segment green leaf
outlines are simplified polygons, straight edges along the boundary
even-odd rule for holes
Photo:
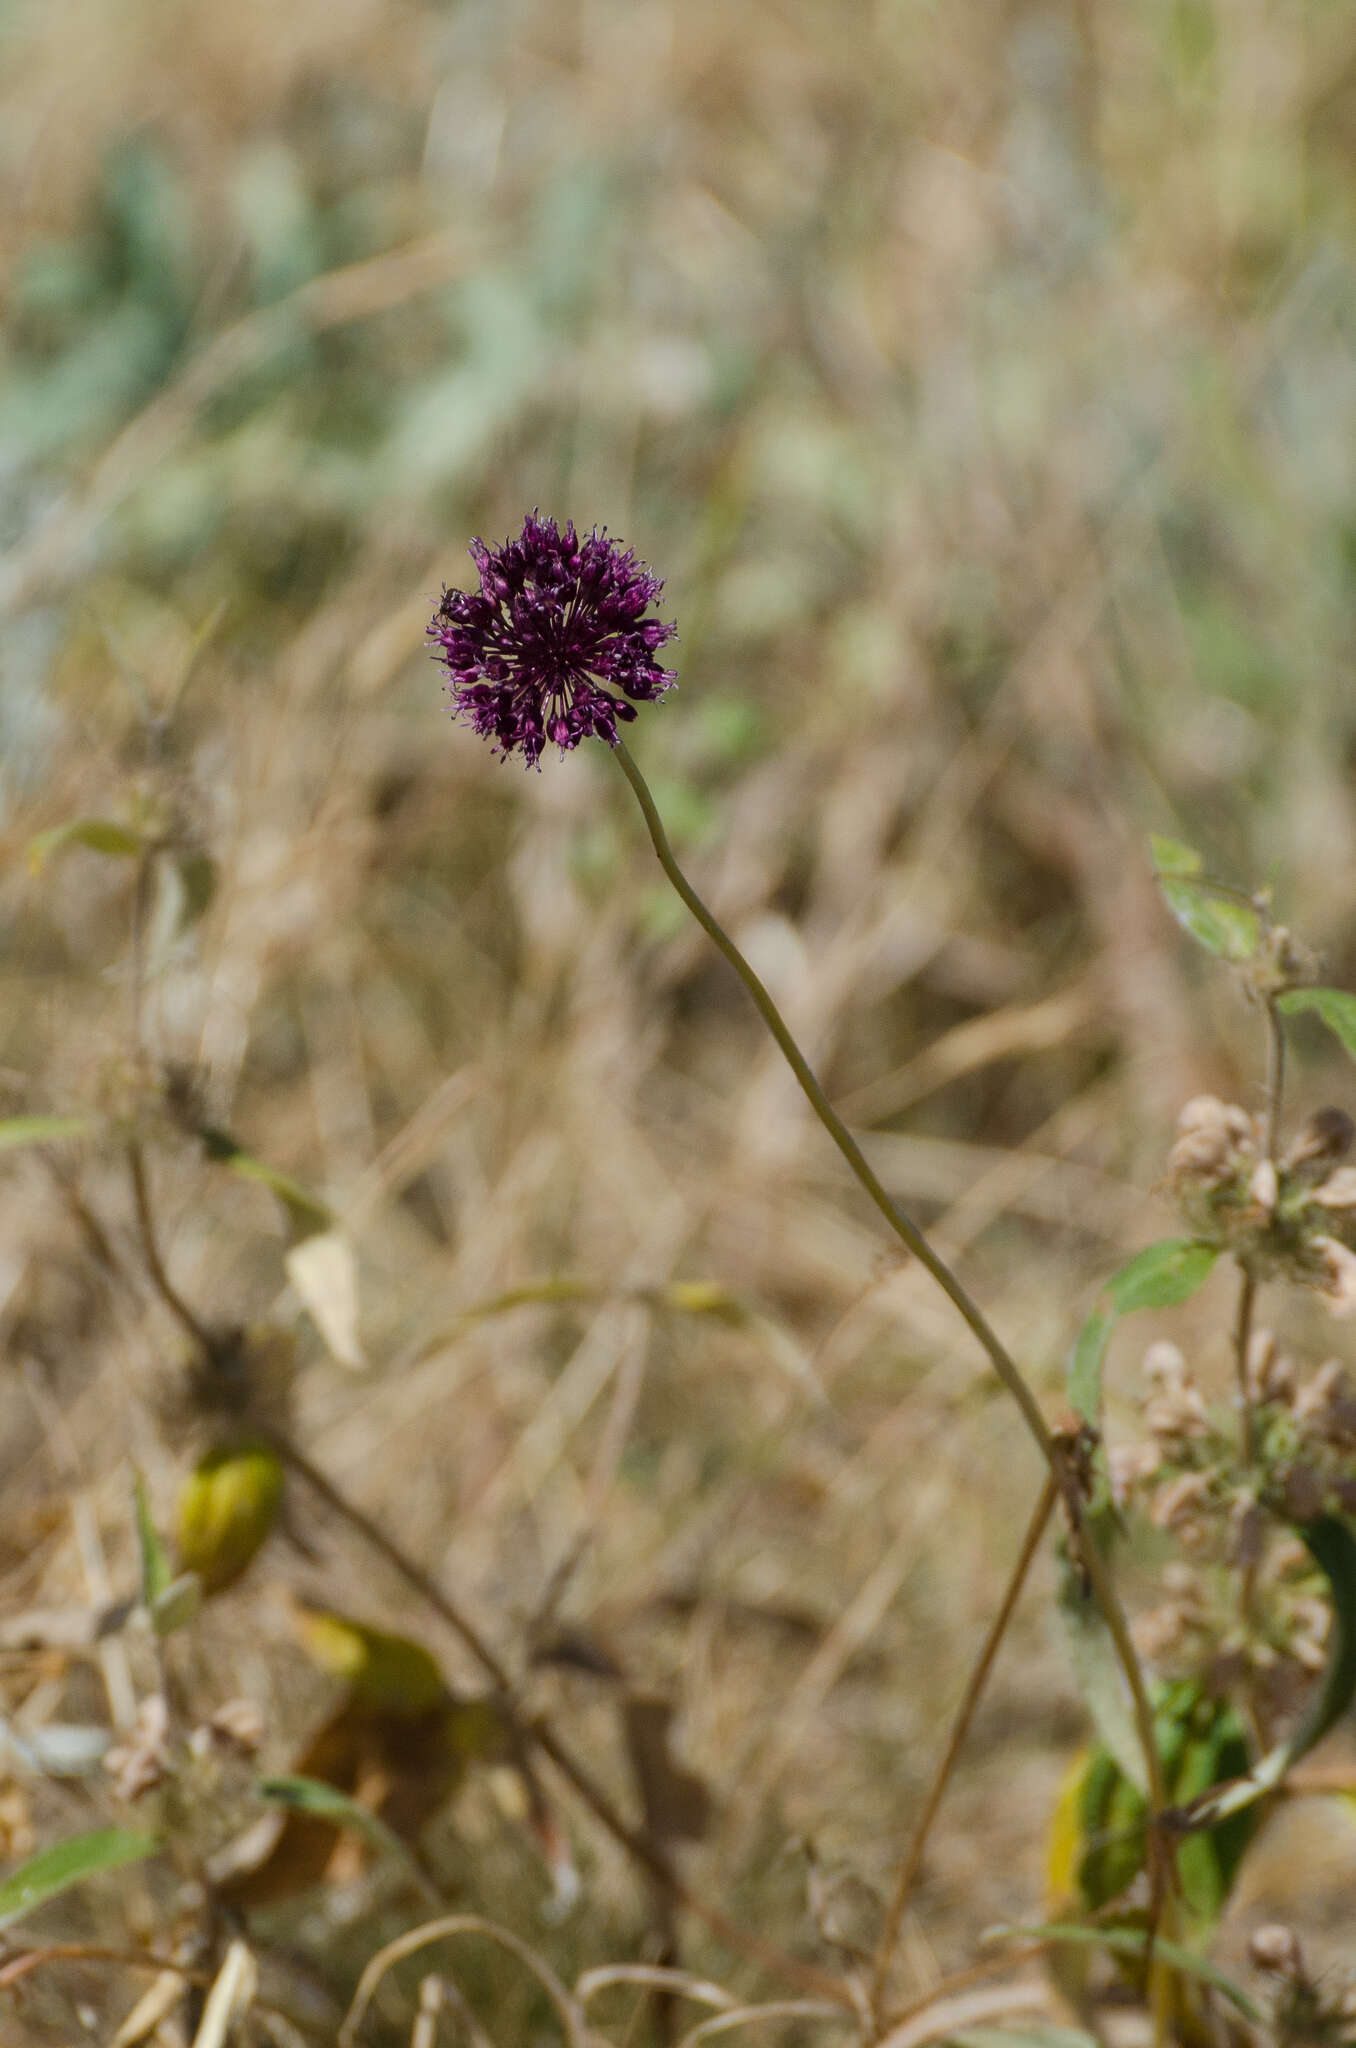
[[[403,1841],[371,1811],[326,1782],[301,1775],[281,1775],[256,1781],[255,1791],[266,1801],[306,1816],[327,1821],[358,1834],[375,1848],[401,1864],[423,1893],[432,1889],[420,1866]]]
[[[1249,906],[1217,892],[1210,884],[1169,875],[1160,875],[1160,886],[1167,904],[1180,925],[1211,953],[1237,964],[1255,957],[1261,942],[1261,927],[1256,912]]]
[[[1314,1748],[1348,1710],[1356,1696],[1356,1537],[1344,1522],[1327,1515],[1297,1530],[1328,1580],[1333,1606],[1333,1622],[1327,1666],[1303,1719],[1291,1736],[1261,1759],[1250,1772],[1184,1806],[1176,1818],[1185,1831],[1211,1826],[1248,1808],[1282,1783],[1289,1770]]]
[[[27,848],[27,857],[32,874],[38,875],[53,855],[74,845],[80,845],[108,856],[131,857],[140,853],[144,843],[142,837],[132,829],[110,820],[95,818],[82,818],[48,829],[31,840]]]
[[[1117,1316],[1143,1309],[1175,1306],[1187,1300],[1208,1277],[1218,1256],[1217,1248],[1193,1239],[1164,1239],[1144,1249],[1119,1270],[1107,1284]]]
[[[1123,1774],[1108,1751],[1099,1747],[1090,1757],[1079,1789],[1077,1812],[1081,1850],[1075,1871],[1081,1904],[1093,1911],[1121,1897],[1144,1866],[1147,1850],[1146,1829],[1147,1803],[1139,1791]]]
[[[288,1175],[245,1151],[228,1132],[212,1127],[203,1127],[199,1135],[209,1158],[224,1165],[241,1177],[265,1185],[280,1202],[286,1213],[296,1241],[330,1229],[334,1221],[333,1213],[325,1203]]]
[[[1214,1926],[1226,1905],[1240,1867],[1256,1831],[1258,1815],[1250,1811],[1224,1818],[1215,1828],[1188,1836],[1178,1847],[1178,1868],[1184,1903],[1196,1926],[1206,1933]],[[1232,1780],[1249,1768],[1249,1749],[1242,1723],[1229,1701],[1197,1697],[1184,1726],[1185,1741],[1169,1778],[1170,1795],[1176,1802],[1187,1803],[1220,1783]]]
[[[1103,1948],[1113,1953],[1142,1957],[1146,1951],[1148,1939],[1146,1930],[1078,1925],[1074,1922],[1039,1925],[1005,1925],[987,1931],[985,1940],[1031,1940],[1054,1944]],[[1209,1961],[1161,1935],[1154,1943],[1154,1957],[1182,1975],[1192,1977],[1214,1988],[1250,2021],[1260,2022],[1263,2015],[1240,1986]]]
[[[1084,1323],[1071,1354],[1067,1371],[1067,1393],[1072,1406],[1083,1420],[1096,1427],[1099,1421],[1101,1405],[1101,1375],[1108,1343],[1117,1318],[1114,1311],[1095,1311]]]
[[[85,1135],[91,1127],[90,1119],[74,1116],[48,1115],[17,1116],[0,1121],[0,1151],[14,1149],[24,1145],[50,1142]]]
[[[1176,1306],[1188,1299],[1208,1277],[1219,1255],[1217,1248],[1194,1239],[1165,1239],[1144,1249],[1113,1275],[1103,1290],[1111,1305],[1099,1307],[1084,1323],[1069,1359],[1066,1383],[1070,1402],[1082,1419],[1096,1426],[1100,1418],[1102,1366],[1112,1332],[1119,1317],[1143,1309]]]
[[[175,1575],[171,1562],[154,1524],[142,1475],[137,1471],[134,1480],[134,1503],[141,1572],[141,1597],[146,1608],[151,1611],[160,1597],[173,1582]]]
[[[1286,1014],[1314,1011],[1339,1040],[1350,1057],[1356,1060],[1356,996],[1346,992],[1324,987],[1306,987],[1288,991],[1277,998],[1277,1007]]]
[[[1328,1580],[1333,1603],[1333,1631],[1329,1659],[1320,1687],[1294,1740],[1303,1742],[1302,1755],[1314,1747],[1349,1709],[1356,1694],[1356,1537],[1344,1521],[1325,1515],[1298,1532]]]
[[[38,1853],[0,1884],[0,1928],[13,1924],[39,1905],[91,1877],[144,1859],[157,1851],[160,1845],[155,1835],[109,1827],[75,1837]]]
[[[1131,1701],[1111,1633],[1093,1595],[1067,1560],[1062,1560],[1057,1604],[1067,1637],[1076,1681],[1102,1744],[1122,1773],[1143,1797],[1147,1790],[1147,1773]]]
[[[1200,875],[1203,867],[1202,855],[1194,848],[1177,840],[1159,835],[1150,835],[1151,855],[1156,873],[1160,877],[1172,877],[1185,878]]]
[[[192,1622],[201,1610],[204,1591],[202,1577],[195,1571],[188,1571],[177,1577],[159,1593],[149,1605],[150,1618],[156,1635],[163,1638]]]

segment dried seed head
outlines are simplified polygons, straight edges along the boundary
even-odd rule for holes
[[[1186,1382],[1187,1370],[1185,1356],[1177,1345],[1167,1340],[1161,1340],[1150,1345],[1145,1351],[1142,1363],[1146,1377],[1155,1382],[1165,1391],[1182,1386]]]
[[[1168,1171],[1173,1180],[1213,1187],[1232,1177],[1255,1146],[1254,1122],[1240,1106],[1225,1103],[1214,1096],[1202,1096],[1191,1099],[1179,1114],[1177,1139],[1169,1156]]]
[[[1107,1449],[1107,1469],[1113,1500],[1118,1507],[1125,1508],[1135,1490],[1157,1472],[1162,1458],[1157,1446],[1144,1444],[1117,1444]]]
[[[1210,1426],[1205,1404],[1198,1390],[1189,1384],[1167,1386],[1163,1393],[1148,1403],[1145,1410],[1146,1425],[1152,1436],[1167,1447],[1183,1439],[1199,1438],[1208,1434]]]
[[[1140,1655],[1156,1665],[1168,1663],[1181,1653],[1194,1627],[1193,1617],[1175,1602],[1169,1601],[1142,1613],[1135,1619],[1132,1632],[1135,1646]]]
[[[1260,1214],[1269,1219],[1275,1212],[1279,1190],[1279,1181],[1276,1165],[1269,1158],[1259,1162],[1249,1179],[1248,1190],[1251,1201]]]
[[[1208,1504],[1211,1483],[1208,1475],[1197,1473],[1182,1473],[1176,1475],[1157,1491],[1151,1510],[1150,1518],[1154,1526],[1185,1533]]]
[[[1293,1141],[1282,1159],[1282,1165],[1288,1173],[1315,1174],[1343,1159],[1350,1150],[1356,1134],[1356,1125],[1346,1111],[1334,1106],[1328,1106],[1314,1113]]]
[[[134,1726],[126,1742],[109,1749],[104,1758],[104,1767],[113,1778],[118,1798],[127,1804],[163,1783],[171,1768],[169,1745],[169,1711],[163,1694],[153,1693],[141,1701]]]
[[[1356,1440],[1356,1392],[1342,1362],[1330,1359],[1320,1367],[1307,1385],[1301,1388],[1294,1401],[1292,1411],[1296,1421],[1309,1434],[1337,1444],[1346,1444]]]
[[[1322,1261],[1319,1289],[1333,1316],[1344,1318],[1356,1313],[1356,1253],[1332,1237],[1320,1235],[1310,1239],[1310,1248]]]
[[[1293,1930],[1281,1924],[1268,1924],[1254,1931],[1248,1942],[1248,1957],[1253,1966],[1270,1974],[1294,1983],[1304,1976],[1302,1951],[1298,1938]]]
[[[253,1756],[262,1745],[266,1731],[264,1718],[259,1708],[252,1700],[242,1697],[226,1701],[213,1713],[207,1726],[214,1740],[247,1756]]]
[[[1273,1332],[1263,1329],[1255,1332],[1249,1346],[1248,1361],[1249,1388],[1253,1399],[1261,1403],[1288,1406],[1295,1396],[1297,1384],[1297,1373],[1293,1360],[1279,1349]]]

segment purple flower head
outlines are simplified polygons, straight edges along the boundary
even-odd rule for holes
[[[480,575],[477,591],[446,590],[429,629],[438,660],[446,665],[454,709],[505,756],[517,750],[534,767],[548,741],[567,752],[592,733],[615,746],[618,720],[633,721],[636,703],[654,701],[670,687],[675,676],[655,659],[677,628],[646,615],[663,585],[619,543],[596,531],[581,540],[571,522],[562,528],[534,513],[525,520],[520,537],[492,550],[476,539],[468,549]]]

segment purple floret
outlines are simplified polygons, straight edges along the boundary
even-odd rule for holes
[[[644,616],[664,587],[632,553],[597,530],[581,539],[570,522],[563,529],[534,513],[526,519],[520,537],[492,550],[476,539],[468,549],[479,573],[479,591],[446,590],[428,632],[447,671],[455,716],[463,717],[504,756],[519,750],[532,767],[549,741],[566,753],[591,734],[617,745],[617,722],[634,720],[636,703],[657,700],[674,682],[674,672],[660,667],[655,656],[676,633],[675,626]]]

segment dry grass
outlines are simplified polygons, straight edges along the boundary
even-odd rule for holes
[[[116,1112],[129,1089],[129,865],[77,849],[34,878],[22,850],[40,828],[154,798],[217,863],[216,897],[191,933],[153,946],[143,1028],[155,1061],[197,1073],[211,1120],[331,1201],[357,1247],[365,1371],[335,1365],[303,1318],[294,1425],[310,1453],[448,1585],[511,1660],[566,1558],[558,1614],[679,1705],[682,1755],[715,1791],[718,1821],[685,1867],[739,1919],[819,1959],[795,1836],[862,1884],[885,1885],[1040,1481],[1017,1423],[946,1304],[895,1262],[724,969],[667,898],[623,785],[601,749],[525,777],[446,724],[421,632],[470,532],[501,536],[533,505],[621,532],[667,577],[682,687],[635,738],[690,870],[748,951],[894,1191],[950,1250],[1054,1409],[1064,1352],[1098,1273],[1161,1222],[1152,1192],[1175,1105],[1203,1083],[1246,1094],[1258,1069],[1253,1020],[1181,953],[1140,853],[1147,830],[1180,830],[1244,880],[1271,873],[1336,981],[1352,980],[1356,390],[1352,175],[1356,40],[1344,9],[1187,0],[1060,6],[517,0],[498,5],[12,2],[0,11],[0,259],[11,337],[0,361],[0,708],[3,1108]],[[10,1155],[0,1184],[5,1312],[3,1603],[17,1611],[131,1590],[130,1460],[168,1521],[189,1445],[162,1422],[183,1341],[157,1301],[99,1271],[73,1191],[141,1271],[116,1150]],[[1047,1802],[1082,1725],[1035,1585],[1004,1654],[907,1930],[900,1997],[970,1959],[984,1924],[1038,1913]],[[281,1766],[325,1705],[273,1589],[287,1584],[425,1636],[460,1682],[475,1672],[353,1538],[298,1495],[284,1536],[174,1649],[195,1712],[248,1692]],[[562,1971],[635,1955],[651,1906],[620,1852],[564,1800],[588,1895],[564,1927],[543,1931],[533,1856],[477,1784],[435,1834],[438,1867]],[[155,1203],[174,1284],[207,1317],[291,1324],[275,1205],[165,1128],[153,1156]],[[363,1883],[286,1919],[293,1998],[325,2017],[408,1907]],[[22,1721],[100,1719],[119,1698],[108,1660],[5,1653],[5,1696]],[[71,2040],[82,2000],[101,2040],[133,2002],[130,1977],[73,1964],[26,1983],[17,2039]],[[626,1802],[611,1694],[597,1678],[548,1669],[531,1682]],[[15,1848],[92,1824],[100,1791],[26,1778],[2,1796]],[[510,1964],[466,1954],[461,1984],[501,2042],[547,2026]],[[89,1938],[128,1940],[164,1924],[164,1885],[134,1876],[71,1913]],[[717,1282],[748,1309],[738,1322],[636,1300],[678,1279]],[[473,1305],[556,1275],[593,1293],[467,1320]],[[747,1990],[756,1978],[694,1930],[683,1959]],[[1317,1049],[1296,1101],[1325,1099]]]

